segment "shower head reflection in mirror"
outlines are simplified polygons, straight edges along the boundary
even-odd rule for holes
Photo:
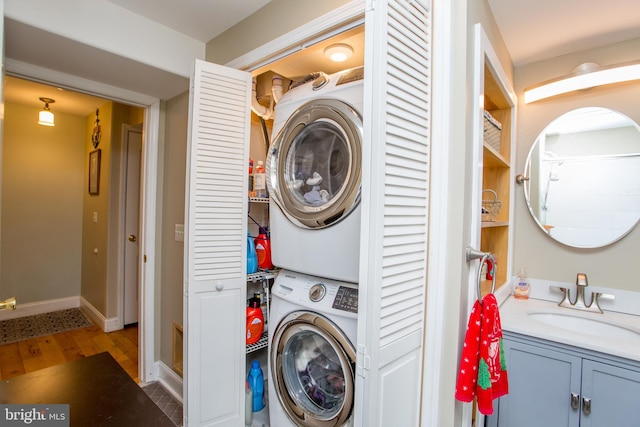
[[[528,155],[524,173],[528,180],[524,181],[525,197],[531,214],[536,222],[545,233],[555,240],[569,246],[581,248],[595,248],[609,245],[624,237],[636,226],[640,219],[640,127],[625,115],[606,108],[590,107],[577,109],[562,115],[548,125],[537,138]]]

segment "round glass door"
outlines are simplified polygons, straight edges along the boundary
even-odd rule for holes
[[[298,425],[310,425],[327,427],[342,426],[351,415],[353,406],[355,353],[353,347],[339,329],[328,320],[314,313],[296,312],[286,317],[277,329],[272,346],[272,368],[274,384],[280,401],[290,419]]]
[[[332,225],[345,218],[359,203],[360,196],[361,174],[362,121],[358,112],[342,101],[331,99],[317,99],[304,105],[293,114],[276,137],[271,145],[267,159],[267,177],[270,195],[284,213],[294,224],[306,228],[320,228]]]

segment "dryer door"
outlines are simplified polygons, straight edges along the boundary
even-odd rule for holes
[[[351,416],[353,411],[355,360],[356,356],[354,347],[338,327],[325,317],[315,313],[301,311],[291,313],[283,319],[276,329],[271,348],[271,371],[278,400],[290,419],[298,426],[334,427],[343,425]],[[277,398],[270,395],[271,400]]]
[[[289,220],[300,227],[313,229],[326,227],[336,223],[348,216],[360,201],[361,169],[361,151],[363,134],[361,116],[354,108],[342,101],[334,99],[316,99],[301,106],[288,120],[271,145],[267,159],[267,178],[270,195]]]

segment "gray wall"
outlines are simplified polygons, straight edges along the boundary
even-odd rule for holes
[[[172,348],[173,324],[183,325],[183,275],[184,243],[175,241],[174,233],[176,224],[184,224],[185,202],[185,184],[189,94],[185,93],[166,102],[165,110],[166,116],[164,138],[164,164],[162,168],[164,172],[160,182],[162,190],[162,232],[160,237],[162,241],[161,264],[161,294],[160,309],[156,311],[156,315],[160,317],[161,331],[160,358],[168,366],[172,366],[173,346]]]
[[[588,106],[606,107],[619,111],[640,124],[640,110],[637,103],[640,98],[640,83],[595,88],[525,105],[522,100],[523,89],[535,84],[570,73],[578,65],[585,62],[595,62],[606,65],[635,60],[640,49],[640,38],[626,42],[563,56],[522,66],[515,70],[515,89],[519,99],[517,125],[517,172],[523,172],[525,160],[531,146],[540,132],[556,117],[573,109]],[[640,286],[635,271],[640,245],[640,227],[635,229],[620,241],[604,248],[594,249],[574,249],[555,242],[541,231],[529,214],[521,187],[516,187],[514,267],[527,266],[528,273],[531,277],[555,281],[573,283],[578,272],[586,273],[592,286],[600,286],[639,292]]]

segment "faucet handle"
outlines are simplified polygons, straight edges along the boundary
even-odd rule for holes
[[[576,279],[576,286],[588,287],[588,282],[586,274],[582,273],[578,273]]]
[[[561,301],[560,301],[558,305],[562,307],[571,307],[572,305],[570,299],[570,291],[568,288],[551,285],[553,286],[549,286],[549,289],[553,291],[561,292],[563,293],[563,297]]]

